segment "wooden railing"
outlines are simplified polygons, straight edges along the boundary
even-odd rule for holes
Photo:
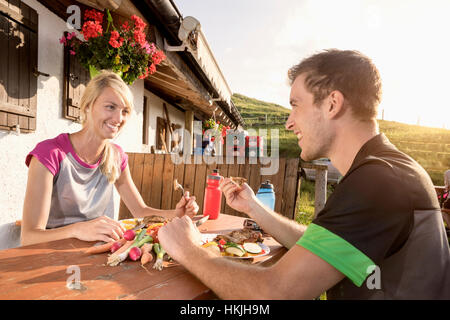
[[[275,211],[291,219],[295,218],[295,209],[300,180],[298,158],[289,159],[283,158],[271,159],[271,161],[279,161],[279,168],[277,173],[273,175],[261,175],[260,171],[261,167],[269,167],[270,164],[266,165],[260,164],[269,162],[262,161],[255,164],[249,163],[248,157],[243,164],[237,164],[237,158],[234,158],[234,164],[226,164],[225,158],[223,164],[211,163],[191,157],[191,164],[174,164],[170,154],[128,153],[130,170],[133,180],[142,196],[145,203],[151,207],[161,209],[173,209],[181,196],[181,191],[173,191],[173,182],[176,178],[185,190],[196,196],[197,202],[200,208],[199,215],[203,212],[204,191],[206,186],[206,179],[208,174],[212,173],[214,169],[218,169],[221,176],[237,176],[246,178],[249,185],[256,193],[262,182],[269,179],[274,186],[276,199],[275,206]],[[221,212],[232,215],[247,216],[230,208],[222,196]],[[131,213],[121,201],[119,219],[130,218]]]

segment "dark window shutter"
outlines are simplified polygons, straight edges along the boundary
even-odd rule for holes
[[[90,79],[89,73],[79,62],[75,55],[71,55],[68,47],[64,47],[64,79],[63,102],[63,113],[65,118],[76,121],[80,121],[80,101],[86,87]]]
[[[36,128],[37,90],[37,66],[38,50],[37,46],[38,28],[38,16],[36,11],[19,0],[0,0],[0,129],[5,130],[10,130],[19,124],[21,132],[33,132]]]
[[[149,128],[148,130],[149,122],[149,109],[147,96],[144,96],[143,113],[143,139],[142,143],[146,145],[150,144],[149,143]]]

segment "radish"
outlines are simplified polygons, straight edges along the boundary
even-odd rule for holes
[[[119,241],[114,242],[110,249],[111,253],[113,253],[117,251],[117,250],[123,246],[124,242],[123,242],[119,240]]]
[[[134,230],[128,230],[123,234],[123,238],[127,240],[128,241],[133,241],[135,238],[136,234]]]
[[[145,235],[146,230],[144,228],[134,241],[127,241],[125,245],[117,251],[109,256],[108,258],[107,265],[112,266],[116,266],[127,258],[130,251],[135,247],[140,247],[146,243],[151,241],[152,243],[153,239],[150,235]],[[125,248],[126,248],[123,252],[121,250]]]
[[[142,252],[140,248],[138,247],[133,247],[128,254],[131,260],[136,261],[141,257]]]

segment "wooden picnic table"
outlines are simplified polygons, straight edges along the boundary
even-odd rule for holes
[[[0,300],[33,299],[68,299],[72,300],[85,299],[107,300],[112,299],[166,299],[170,300],[187,299],[217,299],[213,292],[177,262],[159,272],[152,268],[153,261],[147,264],[145,268],[141,266],[139,261],[133,261],[127,260],[118,266],[106,266],[107,253],[91,255],[84,253],[85,250],[96,242],[87,242],[72,238],[3,250],[0,250],[0,279],[1,285]],[[200,231],[206,233],[226,233],[233,230],[242,228],[245,218],[221,214],[217,220],[209,220],[199,227]],[[268,266],[276,262],[287,250],[268,235],[263,242],[270,248],[270,253],[266,256],[255,258],[243,263],[250,263]],[[75,275],[75,271],[69,266],[79,266],[80,289],[69,289],[66,283],[73,284],[68,278]]]

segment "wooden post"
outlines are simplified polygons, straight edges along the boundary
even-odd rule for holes
[[[323,168],[316,168],[315,181],[315,205],[314,218],[316,217],[319,212],[323,209],[326,202],[327,188],[327,169],[325,165]]]
[[[302,182],[301,171],[300,163],[299,165],[297,175],[297,192],[295,202],[295,208],[293,220],[294,219],[295,221],[296,217],[296,216],[299,211],[300,202],[301,184]]]
[[[314,219],[320,211],[324,208],[327,198],[327,173],[328,169],[327,165],[303,162],[299,165],[302,168],[315,170],[315,201],[314,208],[315,206],[314,215]]]

